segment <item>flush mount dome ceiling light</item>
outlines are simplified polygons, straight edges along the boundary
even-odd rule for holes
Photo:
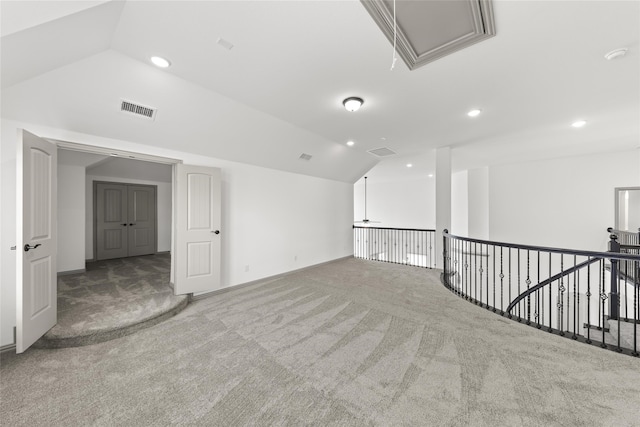
[[[152,58],[151,56],[151,62],[158,67],[163,68],[167,68],[171,65],[170,61],[162,57],[157,56],[153,56]]]
[[[344,100],[343,103],[344,108],[348,111],[353,112],[357,111],[362,105],[364,103],[363,99],[362,99],[358,97],[349,97]]]
[[[584,120],[578,120],[572,123],[572,127],[576,128],[580,128],[586,125],[587,122]]]
[[[474,109],[472,110],[471,110],[466,114],[470,117],[474,117],[478,116],[481,112],[482,111],[478,109]]]

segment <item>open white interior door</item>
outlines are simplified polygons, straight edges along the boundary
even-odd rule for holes
[[[175,211],[176,217],[175,242],[175,278],[174,289],[176,294],[182,294],[204,292],[220,288],[220,261],[221,239],[220,229],[221,219],[221,169],[177,164],[175,174],[177,194]]]
[[[57,320],[57,176],[57,146],[25,131],[21,131],[18,144],[17,176],[18,182],[17,223],[17,288],[16,351],[20,354],[56,324]]]

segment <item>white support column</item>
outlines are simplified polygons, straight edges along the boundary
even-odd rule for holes
[[[437,253],[436,262],[436,268],[442,269],[444,265],[443,261],[442,246],[442,231],[445,229],[451,230],[451,147],[436,148],[436,249]]]

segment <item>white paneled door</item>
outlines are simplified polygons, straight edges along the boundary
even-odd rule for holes
[[[17,216],[18,220],[17,235],[17,287],[16,352],[22,353],[57,323],[57,268],[56,264],[57,242],[57,146],[22,129],[18,145],[18,185]]]
[[[176,216],[176,262],[175,281],[174,286],[176,294],[196,293],[214,290],[220,287],[221,214],[221,169],[176,164],[176,176],[177,200],[175,212]]]

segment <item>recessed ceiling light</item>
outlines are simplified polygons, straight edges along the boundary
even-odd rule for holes
[[[166,68],[170,66],[171,65],[170,61],[164,58],[158,56],[154,56],[152,57],[151,58],[151,62],[158,67],[162,68]]]
[[[584,126],[587,122],[583,120],[580,120],[573,122],[571,126],[575,128],[580,128]]]
[[[407,169],[408,168],[411,168],[413,165],[410,163],[406,164]]]
[[[346,143],[348,146],[353,146],[355,144],[354,141],[351,140]]]
[[[343,105],[347,111],[354,112],[358,110],[362,105],[364,103],[363,99],[362,99],[358,97],[348,97],[350,98],[346,98],[343,102]]]
[[[625,56],[628,50],[627,48],[620,48],[609,52],[604,55],[605,59],[609,60],[613,60],[613,59]]]
[[[429,174],[428,176],[429,178],[433,178],[433,174]]]
[[[471,110],[466,114],[470,117],[474,117],[478,116],[481,112],[482,111],[478,109],[474,109],[472,110]]]

